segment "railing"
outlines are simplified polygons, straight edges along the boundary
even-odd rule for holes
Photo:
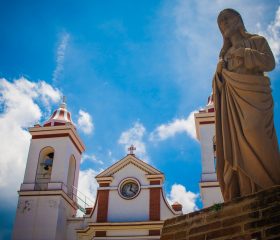
[[[86,212],[86,208],[95,206],[94,205],[94,201],[90,199],[90,198],[80,191],[74,186],[68,186],[62,182],[58,182],[54,183],[55,182],[49,182],[50,178],[44,175],[45,174],[40,174],[45,176],[40,176],[37,174],[35,183],[34,188],[34,190],[40,191],[45,190],[61,190],[65,192],[74,202],[80,211],[85,214]],[[56,185],[49,188],[48,184],[56,184]]]
[[[74,186],[72,186],[72,192],[73,198],[74,196],[76,200],[75,203],[76,203],[79,210],[85,214],[86,212],[86,208],[89,207],[93,207],[94,205],[94,201],[92,200],[83,193],[80,191]]]

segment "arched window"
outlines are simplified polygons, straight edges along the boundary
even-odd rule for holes
[[[67,193],[69,197],[73,199],[75,194],[74,184],[75,178],[76,162],[75,157],[72,155],[69,160],[68,176],[67,179]]]
[[[48,184],[50,182],[52,169],[54,157],[54,149],[51,147],[46,147],[42,149],[39,155],[38,163],[37,168],[35,183],[35,190],[47,190]]]

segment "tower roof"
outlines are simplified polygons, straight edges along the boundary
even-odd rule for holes
[[[213,93],[211,93],[211,94],[208,98],[207,103],[205,107],[206,108],[204,108],[198,111],[201,113],[211,112],[215,112],[214,108]]]
[[[66,105],[66,100],[64,95],[63,100],[58,109],[55,110],[51,116],[43,125],[44,127],[49,126],[54,126],[65,125],[68,123],[72,124],[74,127],[74,124],[71,118],[71,113],[67,110]]]

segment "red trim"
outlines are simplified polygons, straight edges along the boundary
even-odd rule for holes
[[[174,211],[182,211],[182,205],[180,204],[173,204],[172,207]]]
[[[152,180],[151,182],[150,180],[150,185],[160,185],[160,180]]]
[[[53,126],[59,126],[67,124],[64,122],[54,122]]]
[[[157,188],[150,188],[150,193],[149,210],[149,219],[152,221],[156,221],[160,220],[160,196],[161,188],[159,187]]]
[[[65,110],[64,112],[64,110],[60,110],[59,114],[58,119],[65,120],[64,115]]]
[[[214,121],[203,121],[205,122],[200,122],[201,125],[206,124],[214,124],[216,122]]]
[[[98,201],[97,216],[97,222],[107,222],[108,208],[109,194],[109,190],[98,190],[99,194],[99,196],[97,200]]]
[[[96,231],[95,233],[95,237],[106,237],[106,231]]]
[[[70,112],[67,112],[67,116],[68,120],[72,122],[71,119]]]
[[[149,230],[149,236],[159,236],[160,234],[160,230]]]
[[[93,208],[89,207],[84,209],[86,210],[86,213],[84,214],[89,215],[90,214]]]
[[[109,185],[109,183],[99,183],[99,187],[108,187]]]

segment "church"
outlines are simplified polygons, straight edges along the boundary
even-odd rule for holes
[[[64,99],[60,106],[42,126],[37,124],[30,128],[31,140],[25,173],[23,181],[18,192],[19,197],[13,233],[13,239],[65,239],[72,240],[77,239],[81,240],[98,239],[118,240],[123,239],[154,239],[159,239],[164,221],[167,219],[182,215],[182,205],[176,202],[170,205],[167,200],[163,188],[165,178],[164,173],[138,158],[134,153],[135,149],[133,145],[128,149],[129,153],[121,159],[95,177],[99,186],[96,195],[96,200],[93,204],[86,203],[84,208],[80,203],[79,192],[77,188],[82,155],[85,150],[85,146],[74,125]],[[196,131],[197,137],[201,144],[202,156],[202,173],[200,185],[201,196],[204,207],[223,201],[216,175],[215,167],[214,116],[213,102],[211,96],[205,108],[195,114]],[[82,210],[84,214],[81,218],[77,216],[77,210]]]

